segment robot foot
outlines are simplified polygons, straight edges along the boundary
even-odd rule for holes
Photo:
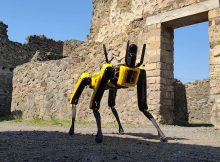
[[[165,143],[168,142],[167,138],[165,137],[160,137],[160,141]]]
[[[95,140],[97,144],[98,143],[102,143],[103,139],[103,134],[101,133],[97,133],[96,136]]]
[[[74,135],[74,128],[72,126],[69,131],[69,135]]]
[[[124,132],[123,128],[119,128],[119,134],[123,135],[124,133]]]
[[[165,143],[168,142],[167,136],[166,138],[164,135],[160,135],[159,131],[158,133],[158,138],[159,136],[160,141]]]

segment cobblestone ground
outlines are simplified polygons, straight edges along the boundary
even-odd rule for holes
[[[161,143],[157,138],[155,129],[151,126],[147,126],[143,128],[137,128],[125,127],[126,135],[119,135],[116,128],[107,128],[103,129],[104,136],[104,142],[101,144],[96,144],[94,140],[94,136],[96,129],[94,125],[85,126],[77,125],[77,132],[75,136],[71,136],[67,135],[68,127],[49,126],[31,126],[20,123],[0,122],[0,161],[4,162],[11,161],[82,161],[185,161],[220,161],[220,131],[216,130],[212,127],[188,127],[166,126],[161,127],[169,139],[168,143]]]

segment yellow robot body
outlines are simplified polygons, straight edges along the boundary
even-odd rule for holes
[[[95,89],[99,86],[100,81],[102,78],[106,69],[106,68],[111,67],[112,67],[112,64],[104,64],[101,69],[101,71],[93,74],[92,73],[91,80],[90,88]]]
[[[102,67],[100,72],[95,73],[90,76],[89,73],[83,73],[80,77],[77,82],[70,98],[70,103],[72,103],[72,101],[78,89],[80,89],[81,84],[82,86],[82,81],[87,78],[91,78],[91,81],[89,87],[95,90],[93,91],[96,92],[96,90],[99,86],[101,80],[103,76],[106,69],[106,68],[111,67],[117,71],[119,73],[116,73],[117,80],[117,84],[112,83],[112,82],[110,79],[107,84],[106,89],[111,88],[122,88],[134,87],[137,83],[139,77],[140,71],[140,70],[144,68],[137,67],[139,68],[131,68],[127,66],[122,65],[114,67],[112,64],[104,64]]]
[[[91,81],[91,83],[90,88],[95,89],[97,86],[98,81],[100,77],[98,76],[100,76],[100,72],[99,72],[92,74]]]
[[[129,68],[131,67],[121,65],[120,67],[119,65],[119,75],[117,83],[118,86],[129,87],[134,87],[137,83],[139,77],[140,71],[140,69],[138,68]]]
[[[92,74],[91,79],[91,83],[90,88],[95,89],[98,85],[99,80],[102,78],[104,72],[107,67],[111,67],[117,71],[118,71],[118,76],[116,76],[117,78],[117,83],[116,85],[109,80],[107,84],[107,87],[111,88],[120,87],[134,87],[137,83],[139,77],[140,71],[140,69],[144,69],[142,68],[131,68],[123,65],[117,66],[115,67],[110,64],[104,64],[104,65],[100,72],[99,72]]]
[[[79,78],[76,84],[74,89],[73,90],[70,98],[70,102],[71,104],[74,97],[77,93],[77,92],[82,84],[82,83],[85,78],[89,78],[90,77],[89,73],[83,73]]]

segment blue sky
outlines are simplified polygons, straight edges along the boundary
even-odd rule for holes
[[[27,36],[35,34],[40,35],[45,35],[56,40],[66,40],[68,39],[85,40],[89,33],[92,15],[92,0],[83,0],[79,1],[67,0],[7,0],[1,1],[0,8],[0,20],[7,24],[9,26],[8,33],[10,40],[24,43]],[[208,53],[209,49],[208,36],[208,22],[198,24],[181,28],[175,29],[175,39],[174,46],[175,50],[174,57],[175,58],[174,71],[175,77],[184,82],[208,78],[209,74]]]
[[[176,78],[184,82],[188,82],[190,81],[203,79],[209,77],[209,49],[208,28],[208,22],[203,22],[205,23],[201,23],[176,29],[174,32],[174,74]]]
[[[78,1],[72,0],[5,0],[1,1],[0,8],[0,20],[3,20],[9,27],[8,33],[11,40],[21,42],[25,42],[25,38],[29,35],[38,34],[43,34],[48,37],[53,38],[57,40],[65,40],[70,39],[85,40],[89,32],[92,15],[92,0],[82,0]]]

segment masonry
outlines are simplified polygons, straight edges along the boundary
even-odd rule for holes
[[[220,55],[219,44],[220,37],[219,24],[220,12],[219,5],[219,0],[154,0],[150,1],[146,0],[131,0],[127,1],[119,0],[93,0],[93,4],[94,8],[92,21],[91,32],[86,42],[70,41],[66,41],[58,43],[63,45],[55,45],[56,49],[50,44],[46,43],[47,50],[42,50],[48,52],[57,53],[64,57],[52,60],[50,59],[32,59],[37,50],[42,49],[42,44],[36,48],[29,48],[29,50],[25,50],[29,43],[25,45],[16,44],[12,49],[20,48],[24,50],[19,54],[22,56],[13,73],[13,78],[12,111],[21,110],[24,118],[29,118],[36,116],[43,118],[49,118],[53,117],[62,118],[70,118],[68,98],[75,83],[81,72],[85,70],[91,73],[99,70],[100,66],[104,61],[103,53],[101,48],[102,44],[106,44],[113,64],[124,63],[125,50],[127,39],[141,47],[144,43],[148,46],[144,64],[147,74],[148,90],[147,88],[149,110],[153,113],[155,117],[159,122],[169,124],[174,124],[176,119],[175,114],[175,99],[173,67],[174,61],[174,56],[173,40],[174,36],[173,31],[176,28],[205,21],[209,21],[210,57],[210,99],[213,103],[211,118],[211,122],[218,128],[220,124],[220,105],[220,92],[219,59]],[[136,90],[132,89],[119,91],[117,100],[118,102],[117,107],[122,120],[126,122],[145,122],[145,120],[140,120],[141,116],[136,105]],[[91,113],[87,108],[91,91],[87,89],[81,99],[78,112],[78,119],[92,119]],[[110,111],[105,108],[101,109],[104,116],[111,116],[105,121],[113,121]],[[3,35],[2,40],[10,42],[5,34],[6,28],[3,24],[3,30],[0,31]],[[16,52],[11,56],[12,60],[9,64],[10,66],[15,64],[13,58],[19,50],[15,50]],[[106,93],[101,105],[106,108]],[[8,62],[6,58],[1,51],[2,62]],[[127,102],[126,94],[132,99]],[[50,51],[51,48],[56,51]]]
[[[44,36],[29,36],[27,39],[27,43],[23,44],[15,42],[13,42],[8,39],[7,30],[8,26],[6,25],[2,22],[0,22],[0,116],[8,115],[10,113],[12,97],[12,79],[14,74],[13,71],[15,67],[31,61],[31,60],[34,56],[36,51],[38,50],[42,52],[50,52],[55,53],[59,55],[62,55],[63,46],[63,42],[59,41],[60,42],[57,42],[51,39],[48,39]],[[18,93],[20,92],[15,92]]]
[[[210,84],[211,88],[210,93],[214,103],[215,103],[212,109],[212,122],[217,127],[219,127],[219,90],[220,86],[219,77],[219,35],[219,0],[180,0],[169,0],[145,1],[131,0],[127,2],[120,0],[105,1],[94,0],[94,13],[92,26],[89,41],[102,42],[107,44],[111,44],[111,49],[119,49],[115,53],[116,56],[123,56],[125,44],[125,40],[131,40],[140,46],[145,42],[147,45],[147,54],[145,64],[148,76],[148,101],[149,109],[154,113],[158,120],[164,123],[172,124],[174,121],[174,93],[173,84],[174,80],[173,69],[174,58],[173,37],[174,39],[173,30],[176,28],[201,22],[209,21],[210,54]]]

